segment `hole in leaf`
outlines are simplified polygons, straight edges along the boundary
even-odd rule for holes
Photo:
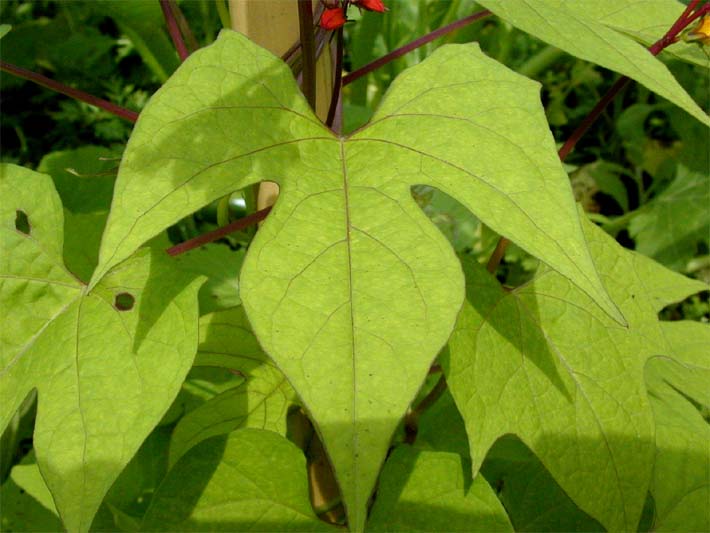
[[[135,299],[134,296],[128,293],[120,293],[116,295],[114,305],[117,310],[122,311],[126,311],[132,309],[135,303]]]
[[[26,213],[21,210],[17,210],[16,213],[15,226],[16,230],[17,230],[24,234],[29,235],[30,233],[30,226],[28,217]]]

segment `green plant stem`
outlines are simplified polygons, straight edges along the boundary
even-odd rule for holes
[[[218,14],[222,27],[226,29],[232,29],[231,24],[231,19],[228,8],[226,4],[226,0],[216,0],[216,6]]]
[[[298,12],[302,57],[302,91],[311,108],[315,111],[316,105],[316,62],[315,43],[313,27],[313,12],[311,0],[298,0]]]
[[[574,148],[581,137],[588,131],[591,126],[600,116],[609,103],[613,101],[630,80],[627,76],[622,76],[613,85],[584,119],[559,150],[558,155],[563,162]],[[676,21],[662,37],[647,49],[655,56],[665,48],[675,42],[678,36],[688,25],[701,16],[710,12],[710,3],[703,5],[697,12],[693,12],[701,0],[692,0]],[[506,249],[510,242],[507,238],[501,236],[487,264],[487,270],[491,273],[495,272],[503,257]]]
[[[501,20],[501,22],[499,31],[501,32],[499,38],[500,44],[500,48],[495,60],[507,66],[512,49],[512,41],[511,36],[513,32],[513,28],[505,21]]]
[[[639,209],[627,212],[615,218],[607,223],[602,225],[603,229],[608,233],[614,236],[623,229],[628,226],[632,219],[639,214]]]
[[[333,125],[342,87],[342,71],[343,49],[343,29],[341,28],[337,31],[336,59],[334,69],[334,78],[333,89],[327,117],[326,124],[328,127],[332,127]]]
[[[46,88],[102,109],[112,114],[134,123],[138,118],[138,113],[134,111],[127,109],[85,92],[73,88],[42,75],[15,65],[0,60],[0,70],[4,71],[26,80],[31,81]]]
[[[548,45],[527,60],[518,70],[519,73],[528,77],[533,78],[550,67],[553,64],[561,57],[565,55],[565,52],[553,46]]]

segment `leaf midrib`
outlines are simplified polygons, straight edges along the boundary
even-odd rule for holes
[[[345,143],[344,139],[340,139],[340,150],[343,180],[343,188],[345,211],[347,259],[348,279],[350,308],[352,363],[351,369],[352,373],[352,395],[351,418],[352,429],[356,428],[357,412],[357,382],[355,348],[355,322],[353,300],[352,259],[351,236],[351,226],[348,177],[346,164],[345,147]],[[351,512],[360,513],[358,479],[359,441],[357,431],[353,430],[352,436],[353,456],[353,469],[356,473],[353,477],[354,508]]]

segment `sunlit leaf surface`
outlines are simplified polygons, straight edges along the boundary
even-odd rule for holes
[[[3,316],[0,344],[2,354],[0,428],[4,428],[30,390],[37,388],[39,401],[33,441],[41,473],[51,491],[65,526],[69,531],[87,531],[106,492],[143,441],[169,407],[191,365],[197,342],[197,292],[200,282],[196,277],[173,272],[168,261],[144,249],[113,269],[91,291],[65,269],[62,258],[63,223],[62,206],[49,176],[11,165],[0,166],[0,196],[3,200],[0,215],[0,304]]]

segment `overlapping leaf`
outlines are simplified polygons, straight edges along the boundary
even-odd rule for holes
[[[241,307],[209,315],[200,319],[200,343],[196,364],[218,364],[245,375],[245,380],[238,385],[214,397],[181,418],[174,430],[171,443],[169,461],[172,466],[190,447],[210,437],[228,433],[241,427],[254,427],[286,434],[286,410],[295,399],[293,392],[285,377],[261,351]]]
[[[561,0],[553,2],[546,0],[521,0],[512,2],[504,0],[481,0],[479,3],[518,28],[575,56],[628,76],[677,105],[701,122],[710,126],[710,118],[694,101],[676,80],[664,64],[654,57],[640,44],[630,37],[613,29],[597,18],[596,2],[578,2],[574,0]],[[607,5],[603,1],[601,14],[609,16]],[[655,37],[660,40],[665,30]]]
[[[660,356],[649,361],[646,370],[646,379],[656,424],[656,454],[651,488],[656,510],[653,531],[710,531],[710,430],[708,422],[710,408],[710,356],[707,351],[710,344],[710,329],[708,325],[690,322],[663,323],[663,332],[674,350],[663,355],[672,356],[675,360]]]
[[[337,531],[334,527],[320,521],[313,512],[309,501],[305,459],[301,451],[283,437],[269,431],[253,429],[242,429],[223,437],[216,437],[203,441],[185,454],[171,470],[157,491],[140,529],[146,531]]]
[[[182,270],[207,277],[205,284],[201,287],[199,295],[200,311],[201,315],[233,307],[240,305],[238,277],[245,254],[244,250],[233,251],[225,245],[211,243],[199,248],[180,255],[174,258],[175,266]]]
[[[173,273],[166,261],[144,250],[111,271],[90,291],[66,270],[62,261],[62,205],[49,177],[10,164],[0,167],[1,224],[0,303],[4,322],[0,339],[2,356],[0,428],[4,428],[23,399],[35,387],[38,392],[38,410],[33,441],[38,463],[66,527],[70,531],[87,531],[106,491],[169,406],[191,365],[197,341],[197,316],[196,295],[200,282],[193,276]]]
[[[701,282],[692,282],[624,249],[589,222],[585,227],[597,264],[615,300],[619,302],[630,325],[621,327],[590,305],[590,300],[559,275],[544,268],[531,283],[507,293],[475,263],[467,263],[469,297],[449,344],[450,357],[443,360],[449,386],[466,423],[474,470],[479,468],[488,449],[498,437],[512,432],[530,447],[577,505],[611,530],[636,529],[651,478],[654,450],[654,423],[642,376],[647,358],[671,349],[655,316],[661,299],[673,296],[676,300],[705,287]]]
[[[460,456],[452,453],[421,451],[405,446],[400,446],[392,453],[383,469],[376,500],[368,526],[367,531],[415,532],[445,531],[476,532],[513,531],[505,510],[482,475],[477,476],[472,483],[466,484]]]
[[[0,518],[0,527],[5,531],[41,532],[61,530],[62,526],[53,503],[52,498],[44,482],[34,461],[30,462],[26,456],[22,463],[14,466],[9,477],[5,480],[0,489],[0,500],[2,504],[2,514]]]
[[[509,435],[498,440],[488,454],[481,471],[491,485],[495,487],[501,500],[516,531],[569,531],[580,532],[584,531],[597,532],[604,529],[599,523],[580,510],[554,480],[542,463],[515,437]]]
[[[447,46],[396,80],[370,125],[347,139],[337,138],[313,116],[285,65],[235,32],[223,32],[216,43],[190,57],[143,110],[122,162],[94,283],[105,271],[159,231],[212,200],[255,181],[273,180],[281,186],[279,201],[253,242],[241,272],[241,297],[259,341],[298,392],[315,421],[335,467],[354,531],[364,526],[366,504],[395,427],[423,381],[430,364],[448,336],[463,298],[463,281],[459,264],[447,242],[411,199],[410,188],[417,184],[433,185],[459,200],[482,220],[570,278],[620,322],[624,320],[604,290],[588,253],[566,175],[560,164],[539,102],[538,85],[483,55],[476,45]]]
[[[564,2],[564,7],[584,18],[594,20],[620,32],[633,37],[648,47],[656,42],[675,22],[683,12],[686,6],[681,2],[674,0],[636,0],[632,2],[619,2],[615,0],[575,0]],[[706,67],[710,66],[709,58],[696,43],[688,43],[680,40],[663,51],[686,61]]]

